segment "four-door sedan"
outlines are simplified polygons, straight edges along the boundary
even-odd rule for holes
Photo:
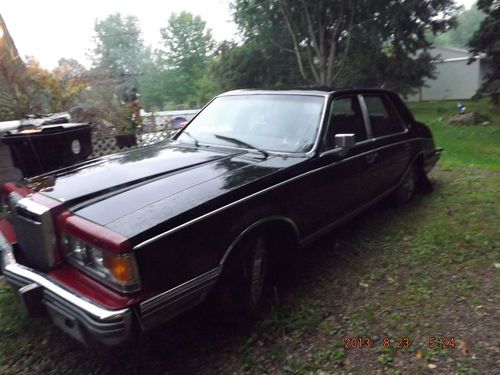
[[[297,91],[233,91],[218,96],[168,142],[95,159],[41,176],[5,184],[1,191],[2,203],[8,211],[8,217],[0,222],[0,244],[3,273],[31,314],[47,314],[56,325],[82,343],[94,340],[111,345],[118,344],[138,333],[147,331],[211,297],[226,311],[235,314],[252,314],[258,310],[272,267],[279,267],[298,249],[387,196],[398,202],[407,202],[439,158],[440,150],[436,149],[429,128],[416,121],[397,94],[383,90]]]

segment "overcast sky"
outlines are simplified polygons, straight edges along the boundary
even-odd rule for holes
[[[74,58],[85,64],[89,65],[86,55],[93,45],[92,37],[94,24],[96,19],[103,19],[110,14],[119,12],[125,15],[134,15],[138,17],[145,42],[157,48],[160,38],[160,28],[165,27],[171,13],[185,10],[202,17],[211,29],[214,37],[218,41],[235,39],[238,30],[232,20],[229,4],[230,0],[101,0],[74,1],[64,0],[2,0],[0,12],[15,43],[21,56],[33,56],[44,66],[48,68],[54,68],[61,57]],[[470,7],[476,0],[457,0],[457,3]]]

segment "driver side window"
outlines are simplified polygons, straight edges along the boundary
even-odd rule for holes
[[[325,143],[328,150],[334,148],[334,140],[335,134],[354,134],[356,143],[367,139],[366,130],[362,114],[361,108],[357,99],[355,96],[348,96],[344,97],[336,98],[331,102],[329,122],[327,130]]]

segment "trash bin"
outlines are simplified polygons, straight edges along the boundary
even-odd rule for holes
[[[10,151],[8,146],[1,141],[1,136],[9,131],[17,129],[21,122],[22,121],[10,121],[0,122],[0,185],[6,182],[16,180],[22,177],[22,173],[19,169],[15,167],[12,159]]]
[[[74,123],[66,123],[62,124],[46,125],[27,127],[20,127],[16,130],[11,131],[2,136],[2,141],[9,146],[10,151],[14,165],[22,171],[24,177],[30,177],[74,164],[87,159],[92,154],[91,131],[90,124]]]

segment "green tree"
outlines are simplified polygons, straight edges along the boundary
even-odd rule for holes
[[[245,41],[239,44],[227,42],[221,43],[217,51],[216,57],[212,68],[223,89],[232,89],[245,87],[250,88],[268,88],[268,89],[289,87],[304,84],[298,69],[292,41],[285,27],[282,16],[279,12],[267,11],[262,7],[273,5],[269,3],[256,4],[240,1],[235,1],[232,6],[236,23]]]
[[[161,110],[167,100],[165,82],[164,72],[161,71],[158,59],[149,46],[144,51],[140,70],[140,74],[138,78],[138,84],[140,95],[140,99],[143,106],[147,111]]]
[[[219,47],[213,62],[211,70],[222,91],[243,88],[264,88],[269,89],[284,88],[298,85],[301,80],[298,70],[296,68],[294,55],[288,51],[278,48],[273,44],[260,40],[251,40],[239,45],[233,42],[223,42]]]
[[[243,30],[247,40],[277,29],[286,30],[296,62],[296,66],[304,82],[320,85],[338,85],[342,77],[348,77],[353,54],[362,58],[362,49],[352,43],[354,38],[379,51],[374,57],[380,58],[382,67],[389,60],[409,67],[411,57],[420,50],[428,48],[430,44],[425,35],[426,30],[430,29],[435,33],[446,30],[453,22],[453,16],[456,10],[453,0],[394,1],[388,0],[333,0],[329,1],[323,0],[311,2],[303,0],[235,0],[234,4],[236,21]],[[365,65],[373,65],[374,61],[363,58]],[[273,35],[268,35],[266,39],[271,39]]]
[[[469,42],[470,52],[473,57],[483,52],[486,56],[485,60],[491,68],[487,74],[486,79],[479,91],[479,94],[489,94],[493,103],[500,107],[500,0],[479,0],[477,3],[477,8],[486,13],[486,17],[481,24],[479,29],[474,35]]]
[[[85,106],[85,110],[94,116],[97,124],[112,123],[117,131],[126,131],[135,130],[137,124],[131,120],[132,109],[129,102],[133,88],[138,88],[145,63],[144,59],[146,55],[138,20],[135,16],[126,16],[116,13],[96,22],[94,26],[95,36],[95,46],[91,55],[93,65],[89,75],[89,90],[86,92],[87,96]]]
[[[403,94],[409,94],[414,88],[423,86],[426,77],[433,77],[434,66],[432,62],[432,56],[426,52],[421,52],[416,55],[409,54],[405,51],[395,47],[390,43],[385,43],[375,31],[372,35],[366,31],[352,36],[352,46],[347,58],[349,63],[338,75],[336,83],[337,87],[381,87],[391,89]]]
[[[444,33],[438,35],[434,38],[432,35],[429,36],[431,41],[436,45],[453,47],[458,48],[466,48],[470,39],[478,29],[481,23],[485,17],[485,13],[475,7],[460,11],[457,16],[456,27]]]
[[[199,99],[203,101],[207,98],[200,98],[197,90],[201,87],[208,87],[205,77],[208,73],[210,60],[213,52],[214,44],[211,34],[211,30],[206,27],[206,22],[198,16],[194,16],[190,13],[184,11],[179,14],[172,14],[166,27],[161,29],[163,48],[159,53],[164,79],[167,86],[167,97],[177,103],[196,103]]]
[[[139,25],[138,20],[135,16],[123,16],[119,13],[107,16],[104,20],[97,20],[94,27],[95,33],[95,46],[92,57],[93,64],[94,76],[103,80],[107,84],[111,83],[116,87],[118,95],[124,97],[133,88],[137,86],[144,55],[144,46]]]
[[[327,1],[307,2],[303,0],[236,0],[234,4],[235,12],[235,19],[248,40],[253,40],[255,35],[260,35],[256,39],[273,41],[277,30],[283,30],[288,41],[283,45],[284,38],[280,38],[278,47],[292,51],[295,60],[295,64],[304,82],[326,85],[332,84],[336,74],[335,69],[341,62],[338,57],[342,50],[346,51],[349,47],[350,32],[353,26],[353,5],[355,1],[350,2],[344,1]]]

